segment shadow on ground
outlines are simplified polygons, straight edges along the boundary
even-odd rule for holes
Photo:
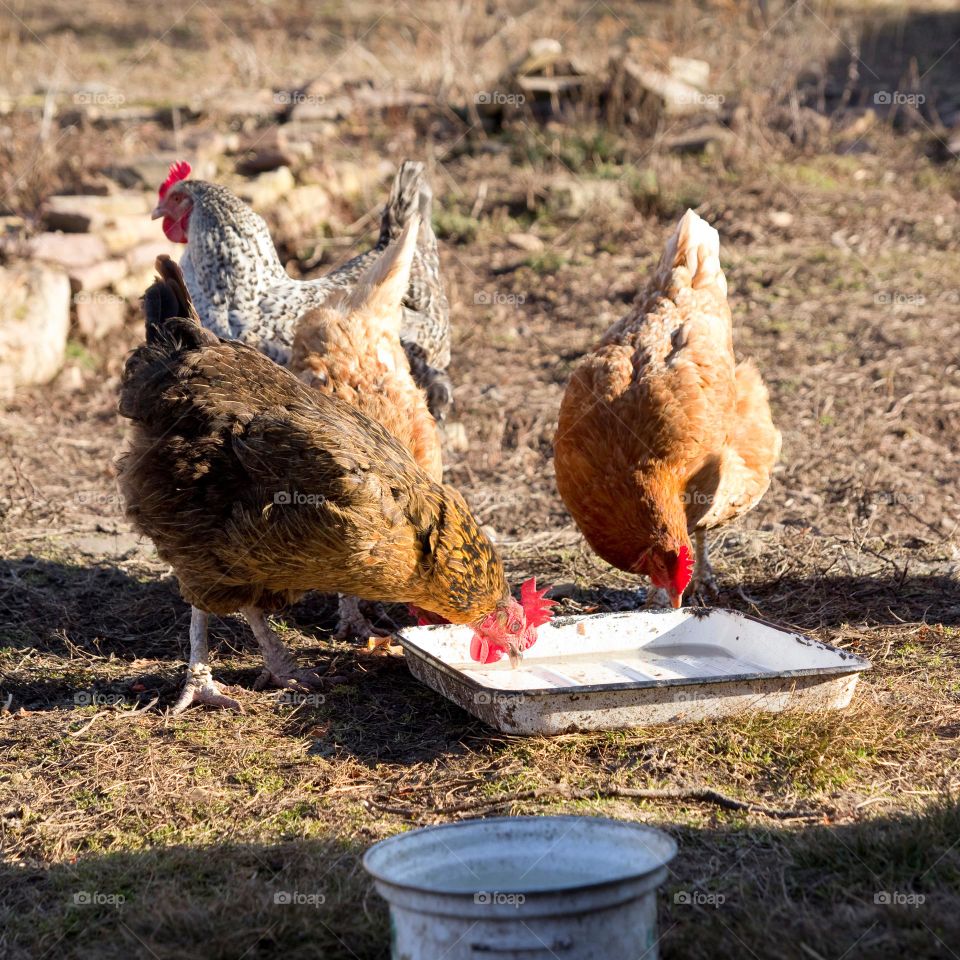
[[[204,960],[268,957],[382,960],[389,955],[387,910],[360,866],[362,846],[324,837],[270,843],[153,847],[136,852],[90,853],[48,868],[14,865],[0,867],[0,951],[11,960],[48,957],[83,958],[171,957]],[[812,957],[951,958],[951,945],[960,942],[960,849],[960,806],[952,799],[934,805],[921,815],[881,818],[845,826],[680,828],[666,826],[679,840],[680,852],[659,895],[661,956],[689,960],[725,956],[807,960]],[[771,923],[783,933],[775,956],[760,946]]]

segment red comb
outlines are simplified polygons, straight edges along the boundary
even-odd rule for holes
[[[686,588],[690,581],[694,564],[693,558],[688,548],[685,544],[680,546],[678,553],[678,558],[673,580],[673,587],[678,593],[682,593]]]
[[[172,186],[172,185],[187,178],[191,172],[191,168],[188,162],[184,160],[179,160],[171,164],[167,178],[162,184],[159,189],[159,197],[161,201]]]
[[[538,591],[536,585],[536,580],[534,576],[521,585],[521,603],[523,607],[526,619],[528,625],[539,626],[548,623],[551,618],[551,611],[554,601],[543,599],[550,588],[548,587]]]

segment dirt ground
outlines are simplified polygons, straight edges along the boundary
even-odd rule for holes
[[[317,276],[367,242],[393,168],[407,156],[428,161],[454,328],[455,413],[446,428],[446,473],[499,541],[511,579],[572,584],[562,610],[605,610],[638,604],[637,581],[604,565],[586,547],[556,493],[551,446],[561,394],[574,362],[626,308],[687,205],[719,228],[739,356],[754,356],[768,384],[784,450],[768,494],[748,518],[714,538],[722,605],[786,624],[871,660],[849,708],[833,713],[748,716],[686,725],[542,738],[498,735],[413,679],[400,657],[374,657],[331,637],[335,605],[312,595],[276,621],[302,660],[344,677],[316,704],[253,689],[259,656],[238,618],[212,623],[213,671],[244,704],[245,715],[200,710],[165,716],[182,682],[189,616],[170,571],[124,521],[113,467],[125,433],[115,409],[120,368],[143,334],[133,302],[124,329],[95,344],[72,339],[67,369],[51,385],[19,390],[0,417],[0,706],[0,910],[0,957],[385,958],[390,950],[387,911],[359,864],[368,844],[416,825],[480,815],[583,812],[663,827],[681,848],[660,896],[660,951],[663,958],[960,958],[960,512],[957,441],[960,424],[960,168],[951,148],[951,115],[960,123],[960,16],[948,7],[829,4],[568,4],[336,6],[181,3],[151,10],[102,0],[91,5],[4,3],[0,23],[12,110],[3,117],[2,213],[28,218],[46,194],[81,189],[97,172],[178,142],[180,122],[68,123],[44,135],[43,89],[70,81],[122,89],[125,105],[192,103],[188,127],[266,137],[268,125],[229,114],[234,100],[314,78],[423,93],[429,103],[352,117],[313,133],[318,170],[359,163],[384,172],[376,188],[340,204],[326,229],[287,244],[291,270]],[[709,59],[727,136],[705,152],[680,152],[670,144],[692,121],[616,122],[583,104],[547,117],[526,110],[484,125],[469,107],[539,35],[556,37],[591,70],[629,37],[645,37],[649,53]],[[923,109],[871,112],[877,91],[924,90]],[[692,796],[704,787],[756,806],[735,811]],[[689,792],[680,798],[635,799],[637,787]],[[560,200],[572,186],[591,185],[581,210]],[[313,898],[306,904],[276,902],[290,890]]]

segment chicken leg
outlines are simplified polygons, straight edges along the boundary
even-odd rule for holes
[[[181,696],[171,710],[172,715],[178,715],[194,704],[201,704],[244,712],[238,701],[223,694],[222,689],[213,678],[208,663],[208,652],[207,633],[209,614],[192,606],[190,633],[190,654],[187,677]]]
[[[361,639],[391,637],[393,632],[376,627],[362,611],[359,597],[341,594],[339,598],[338,616],[340,621],[334,638],[342,640],[353,638]]]
[[[695,543],[695,565],[692,578],[694,590],[704,592],[716,597],[720,591],[714,572],[708,558],[707,540],[705,531],[697,529],[694,531]]]
[[[306,693],[323,686],[323,680],[318,671],[312,668],[299,668],[293,655],[278,637],[259,608],[250,606],[241,609],[257,640],[264,658],[264,669],[255,684],[256,689],[273,686]]]

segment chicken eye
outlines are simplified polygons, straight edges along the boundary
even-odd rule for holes
[[[521,632],[522,627],[519,621],[514,620],[509,623],[509,631],[514,634]]]

